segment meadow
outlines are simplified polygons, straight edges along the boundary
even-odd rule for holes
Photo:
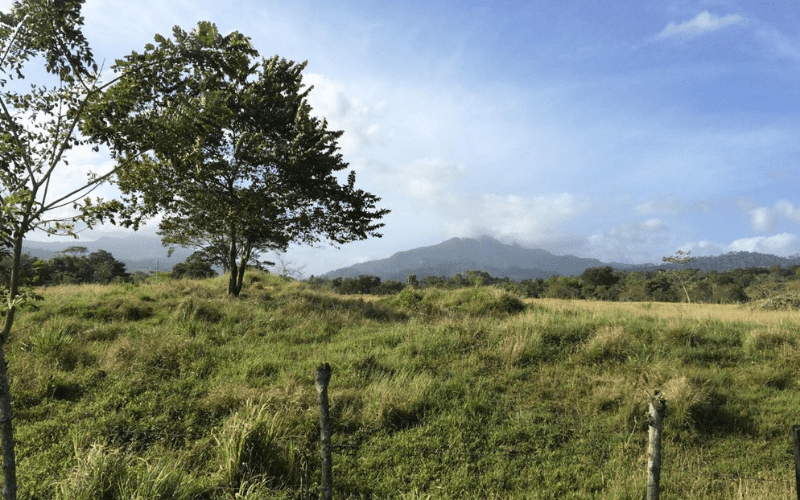
[[[662,499],[795,499],[791,425],[800,424],[800,312],[762,310],[756,305],[708,305],[523,299],[489,286],[449,290],[408,288],[393,296],[343,296],[264,273],[248,273],[240,300],[227,300],[225,277],[202,280],[163,280],[137,284],[57,286],[39,290],[46,300],[20,315],[7,351],[14,404],[21,499],[315,499],[319,494],[319,424],[314,369],[324,361],[334,370],[329,389],[333,427],[333,498],[641,499],[646,485],[647,395],[660,388],[668,400],[663,445]]]

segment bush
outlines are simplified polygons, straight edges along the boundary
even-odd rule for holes
[[[170,276],[174,279],[186,278],[193,279],[203,279],[215,277],[218,273],[212,268],[212,263],[205,252],[195,252],[187,258],[185,262],[177,264],[173,267]]]

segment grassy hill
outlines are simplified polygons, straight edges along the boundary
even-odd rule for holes
[[[40,310],[22,313],[7,349],[15,411],[21,499],[215,499],[318,498],[319,428],[313,372],[321,361],[333,366],[330,394],[333,428],[334,498],[590,498],[639,500],[644,492],[648,392],[660,387],[669,401],[664,434],[662,499],[794,499],[791,425],[800,423],[800,328],[796,312],[766,312],[753,307],[539,300],[523,301],[494,288],[406,290],[395,296],[352,298],[314,290],[304,284],[256,273],[247,277],[241,300],[226,300],[224,277],[203,281],[164,281],[137,285],[55,287],[44,289]]]

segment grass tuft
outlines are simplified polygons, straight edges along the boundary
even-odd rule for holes
[[[598,328],[583,346],[584,355],[589,362],[596,363],[607,361],[625,361],[631,352],[635,339],[632,334],[628,332],[622,327],[618,325],[608,325]]]
[[[292,450],[291,443],[282,440],[279,413],[270,414],[268,406],[255,404],[252,400],[248,400],[242,408],[228,418],[214,435],[214,439],[217,444],[218,463],[223,485],[237,490],[246,484],[255,484],[266,481],[274,485],[299,484],[300,474],[299,465]]]
[[[667,400],[668,415],[667,424],[676,429],[694,429],[700,414],[705,411],[709,403],[708,396],[703,390],[695,385],[686,376],[680,376],[669,380],[663,385],[662,392]]]
[[[774,350],[783,347],[790,347],[795,348],[798,344],[798,334],[797,330],[792,331],[781,327],[772,326],[765,328],[752,329],[743,341],[744,351],[751,355],[760,353],[764,351]]]

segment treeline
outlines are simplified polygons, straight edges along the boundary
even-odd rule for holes
[[[82,284],[86,283],[105,284],[117,282],[139,282],[153,276],[153,272],[135,271],[131,274],[127,272],[125,264],[115,259],[111,253],[100,249],[87,255],[87,247],[76,246],[67,248],[48,260],[41,259],[27,254],[21,255],[21,274],[22,282],[30,286],[50,286],[66,284]],[[212,267],[213,265],[206,255],[199,251],[189,256],[185,262],[174,265],[168,276],[175,279],[187,278],[194,279],[212,278],[218,274]],[[0,285],[7,286],[10,281],[10,273],[12,258],[9,253],[0,255]]]
[[[111,253],[100,249],[87,255],[87,247],[70,247],[60,252],[49,260],[33,257],[28,254],[23,254],[21,260],[21,276],[23,283],[35,286],[48,285],[92,283],[106,284],[117,281],[126,281],[132,278],[126,270],[125,264],[115,259]],[[9,284],[12,256],[6,253],[0,257],[0,279],[3,285]]]
[[[405,282],[394,280],[381,281],[380,277],[370,276],[326,279],[312,276],[308,281],[313,286],[329,289],[341,294],[371,294],[380,295],[397,293],[407,287],[424,288],[455,288],[491,285],[528,298],[584,299],[610,301],[642,301],[720,303],[741,303],[768,297],[784,291],[800,292],[800,266],[791,266],[784,268],[776,265],[769,268],[745,268],[726,271],[702,271],[698,269],[661,269],[653,271],[639,272],[616,270],[609,266],[589,268],[581,276],[552,276],[546,279],[541,278],[516,281],[506,278],[497,278],[484,271],[469,271],[448,277],[440,276],[429,276],[419,279],[412,274]]]

